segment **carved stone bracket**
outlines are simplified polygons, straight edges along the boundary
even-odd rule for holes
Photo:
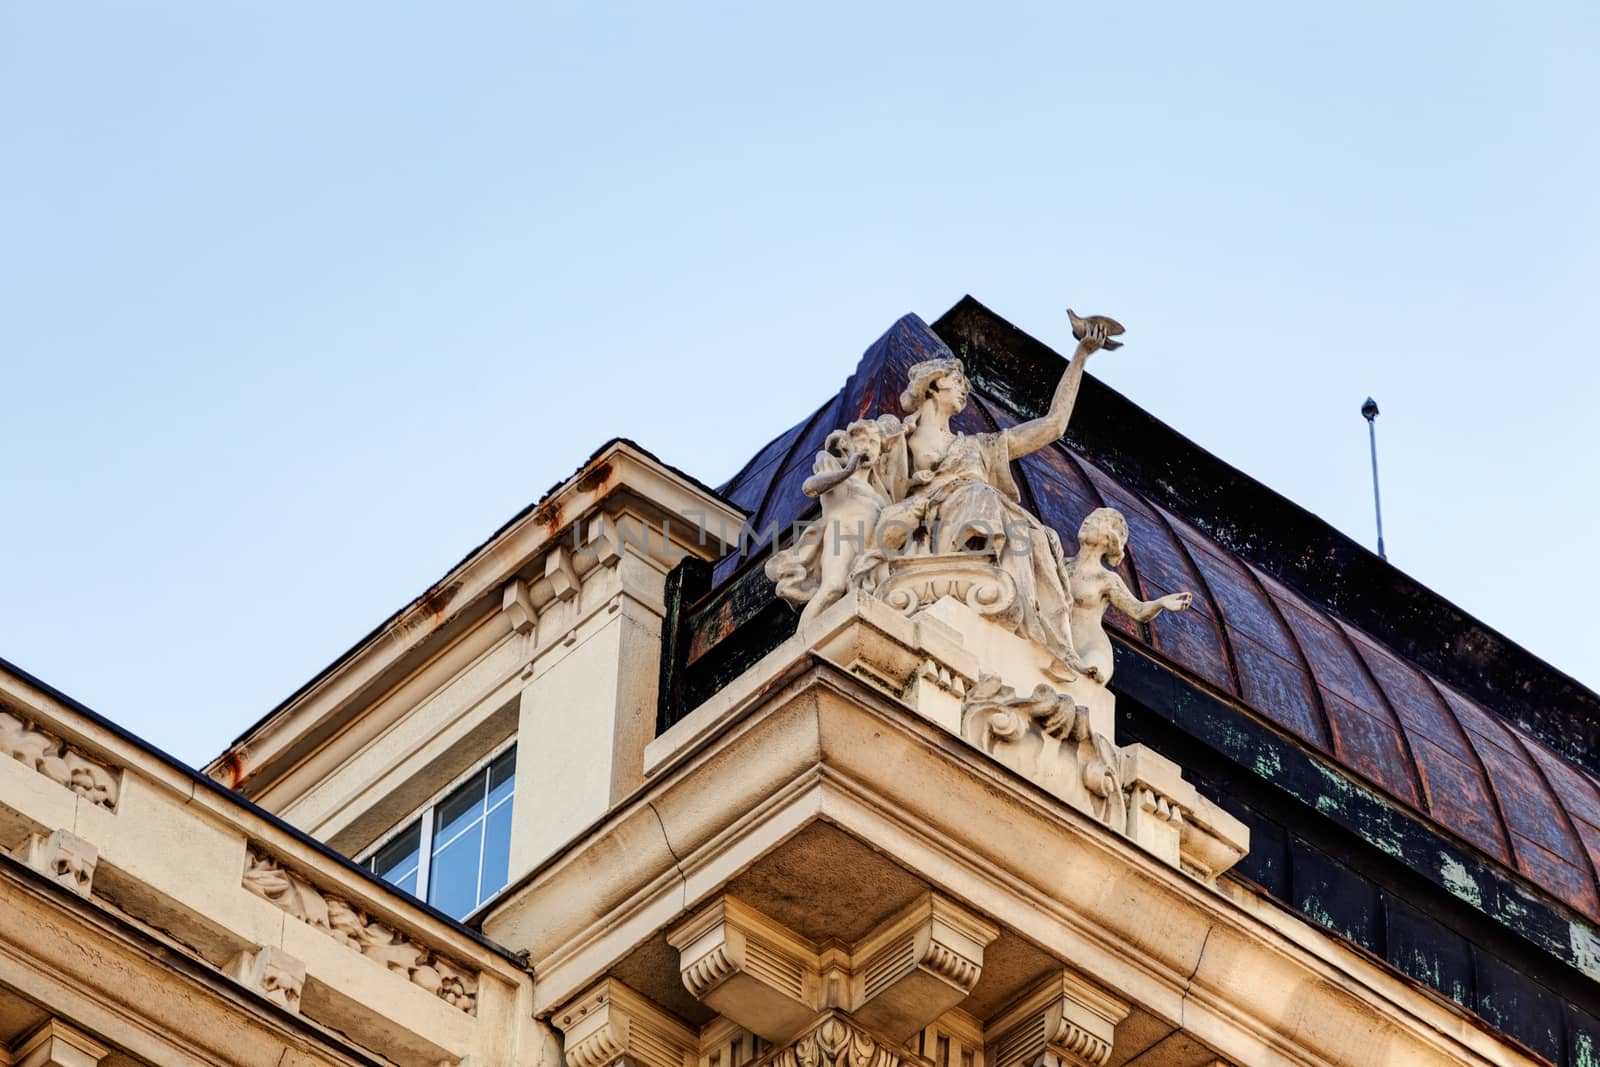
[[[986,1057],[987,1067],[1101,1067],[1108,1061],[1114,1043],[1115,1027],[1130,1013],[1130,1006],[1103,992],[1067,971],[1052,975],[989,1024]]]
[[[928,1067],[925,1062],[898,1043],[871,1031],[843,1011],[833,1010],[823,1014],[786,1045],[756,1063],[755,1067]]]
[[[28,866],[52,879],[83,898],[90,897],[98,856],[97,848],[89,842],[65,830],[55,830],[50,835],[32,834],[13,854]]]
[[[928,892],[851,946],[831,943],[821,952],[779,924],[732,897],[722,897],[667,935],[669,944],[679,950],[681,975],[688,992],[721,1015],[767,1040],[780,1043],[788,1040],[825,1008],[849,1009],[856,1022],[900,1045],[966,999],[981,977],[985,949],[998,935],[998,928],[941,895]]]
[[[815,949],[787,929],[734,898],[724,896],[667,934],[668,943],[679,951],[681,976],[687,990],[707,1005],[769,1041],[784,1041],[816,1014],[821,986],[819,963]]]
[[[1213,802],[1202,796],[1197,796],[1197,805],[1186,817],[1181,827],[1179,847],[1182,866],[1189,873],[1208,883],[1213,883],[1217,877],[1237,863],[1248,851],[1248,828]]]
[[[0,1061],[20,1067],[95,1067],[110,1054],[110,1049],[74,1028],[56,1019],[50,1019],[6,1050],[0,1046]]]
[[[228,973],[242,984],[291,1012],[299,1013],[306,973],[306,963],[273,946],[262,946],[255,950],[241,953],[226,968]]]
[[[7,711],[0,710],[0,753],[19,761],[98,806],[114,810],[120,794],[120,773],[89,757],[86,753],[33,723]]]
[[[607,979],[592,987],[554,1014],[552,1024],[562,1032],[566,1067],[608,1067],[620,1063],[648,1067],[687,1067],[699,1053],[697,1034],[655,1004],[615,979]]]
[[[938,894],[928,894],[859,942],[851,953],[851,1012],[860,1023],[902,1043],[967,998],[981,975],[985,947],[998,936],[999,929]]]
[[[340,897],[323,891],[305,878],[253,848],[248,850],[242,881],[244,888],[310,925],[468,1014],[475,1014],[479,976],[365,914]]]

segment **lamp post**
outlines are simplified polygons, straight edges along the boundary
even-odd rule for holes
[[[1368,423],[1377,534],[1377,550],[1380,557],[1386,560],[1386,556],[1382,529],[1381,504],[1375,436],[1375,420],[1380,411],[1374,398],[1368,397],[1361,408],[1361,413]]]

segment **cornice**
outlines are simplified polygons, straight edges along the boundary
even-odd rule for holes
[[[1506,1056],[1506,1046],[1388,969],[1227,878],[1212,888],[1162,862],[947,735],[835,666],[808,657],[798,674],[753,696],[746,708],[658,769],[654,780],[518,889],[484,923],[491,936],[530,950],[541,977],[534,1004],[539,1013],[705,902],[756,856],[772,851],[808,822],[825,820],[952,896],[1146,1010],[1182,1023],[1196,1038],[1244,1063],[1275,1056],[1311,1063],[1350,1062],[1351,1042],[1380,1024],[1396,1052],[1419,1064],[1532,1062]],[[629,865],[603,863],[626,846]],[[1306,1016],[1297,1027],[1282,1024],[1295,1013]]]
[[[572,537],[572,530],[602,507],[614,504],[641,512],[682,532],[705,531],[704,543],[687,542],[712,558],[726,549],[722,537],[736,538],[744,516],[724,500],[629,442],[617,440],[602,448],[574,475],[506,525],[405,608],[395,614],[250,729],[205,768],[205,773],[229,786],[252,794],[330,735],[382,693],[396,685],[487,616],[503,610],[504,584]],[[557,567],[555,578],[576,576]]]

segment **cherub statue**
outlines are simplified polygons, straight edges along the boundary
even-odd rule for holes
[[[876,420],[857,420],[843,430],[830,433],[814,465],[814,474],[801,487],[806,496],[820,498],[822,509],[817,589],[802,611],[800,622],[802,627],[848,592],[853,578],[862,577],[880,555],[875,536],[879,514],[889,501],[873,475],[884,445],[884,426]]]
[[[1070,592],[1070,628],[1073,647],[1087,669],[1088,676],[1105,685],[1113,671],[1113,650],[1102,624],[1106,606],[1112,606],[1140,622],[1148,622],[1162,611],[1183,611],[1193,602],[1191,592],[1174,593],[1149,602],[1136,598],[1113,568],[1122,561],[1129,534],[1125,517],[1114,508],[1104,507],[1092,511],[1079,526],[1077,554],[1066,561],[1064,569]]]

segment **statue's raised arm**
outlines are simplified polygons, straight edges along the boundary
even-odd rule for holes
[[[1088,356],[1103,348],[1111,351],[1121,346],[1121,342],[1110,339],[1124,333],[1124,327],[1106,315],[1081,318],[1068,309],[1074,335],[1079,343],[1066,371],[1058,384],[1048,411],[1041,417],[1012,427],[1004,431],[1009,459],[1013,460],[1029,454],[1060,439],[1065,433],[1081,382]]]

